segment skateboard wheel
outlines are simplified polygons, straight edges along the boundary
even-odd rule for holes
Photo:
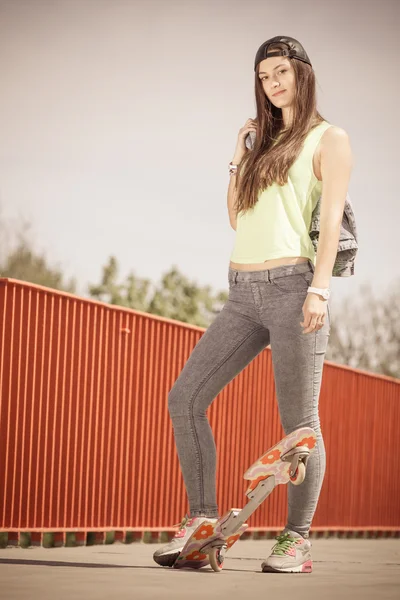
[[[224,560],[224,549],[223,549],[219,547],[215,547],[210,550],[209,555],[209,559],[210,565],[215,572],[219,572],[222,571]]]
[[[293,485],[300,485],[304,480],[306,472],[306,468],[304,463],[303,462],[299,462],[296,470],[292,477],[291,475],[290,477],[290,481],[291,481]]]
[[[305,475],[306,477],[306,467],[304,463],[300,461],[293,475],[290,475],[290,480],[293,484],[294,485],[300,485],[304,480]]]

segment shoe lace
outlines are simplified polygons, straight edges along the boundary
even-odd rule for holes
[[[180,531],[186,524],[189,519],[188,515],[187,514],[182,518],[181,522],[174,525],[173,526],[174,528],[178,527],[179,528],[178,531]]]
[[[284,555],[296,542],[296,538],[292,537],[288,531],[284,533],[279,535],[274,538],[278,541],[273,548],[273,554],[278,555]]]

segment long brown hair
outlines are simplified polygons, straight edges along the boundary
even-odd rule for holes
[[[258,74],[259,68],[258,64],[255,74],[255,92],[257,112],[256,120],[258,125],[255,143],[253,149],[245,154],[237,169],[235,210],[244,212],[256,205],[260,192],[275,182],[282,186],[288,182],[288,170],[295,161],[302,147],[305,138],[309,132],[324,119],[316,109],[316,80],[313,68],[308,64],[296,59],[288,58],[291,62],[295,75],[295,91],[292,118],[292,125],[282,134],[278,142],[274,144],[278,135],[283,129],[282,110],[274,106],[267,97]],[[270,47],[268,51],[286,49],[282,44],[277,43]]]

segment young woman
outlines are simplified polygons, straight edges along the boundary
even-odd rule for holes
[[[305,480],[300,486],[288,485],[288,514],[286,526],[262,566],[264,572],[310,572],[312,563],[309,531],[316,508],[325,470],[325,450],[319,420],[318,403],[323,365],[330,329],[328,304],[330,280],[337,253],[341,223],[352,165],[352,156],[347,132],[323,119],[316,107],[315,75],[310,60],[301,44],[293,38],[279,36],[266,41],[257,52],[254,65],[257,120],[248,119],[239,132],[235,153],[231,163],[228,203],[230,223],[237,233],[229,269],[229,298],[221,311],[198,342],[169,394],[168,405],[190,508],[173,540],[155,552],[154,559],[159,565],[172,566],[189,536],[205,518],[217,519],[219,515],[216,497],[216,453],[213,435],[205,412],[220,391],[267,346],[271,345],[275,384],[280,416],[285,434],[304,426],[312,427],[317,435],[317,444],[308,462]],[[322,193],[318,253],[314,249],[309,233],[312,212]],[[256,137],[252,150],[248,149],[248,136]]]

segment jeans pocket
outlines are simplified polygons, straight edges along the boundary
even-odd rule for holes
[[[311,271],[304,273],[293,273],[293,274],[280,277],[276,277],[272,279],[272,284],[278,289],[282,292],[292,294],[306,294],[309,286],[313,277],[313,273]]]

